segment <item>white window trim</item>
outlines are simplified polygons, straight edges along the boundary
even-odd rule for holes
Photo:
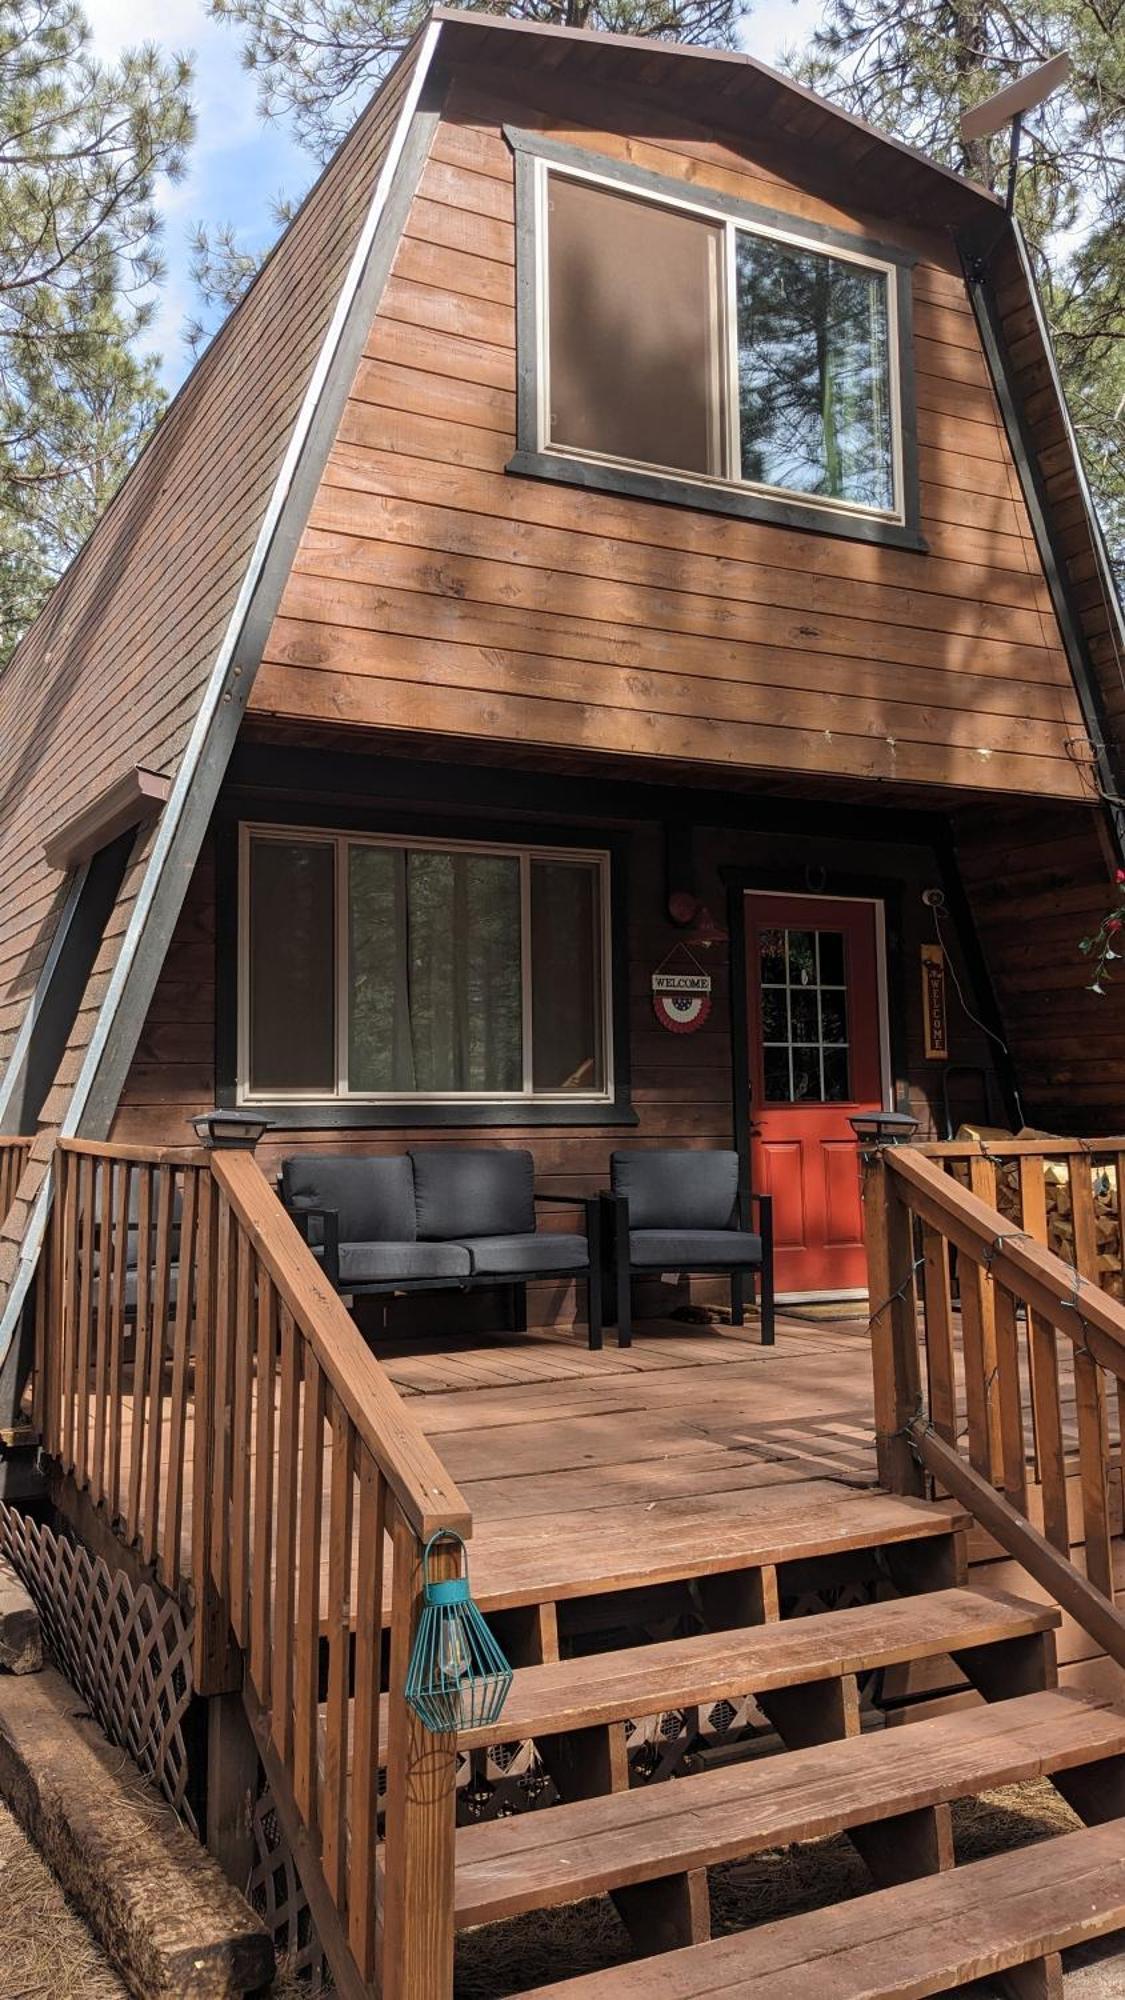
[[[607,850],[565,846],[432,838],[412,834],[378,835],[356,829],[249,822],[239,823],[237,979],[237,1104],[248,1106],[277,1103],[409,1106],[438,1105],[601,1105],[615,1102],[614,1074],[611,856]],[[361,1092],[348,1089],[346,1079],[349,1019],[347,870],[342,861],[350,845],[513,857],[520,861],[523,1088],[516,1092]],[[336,1090],[277,1088],[253,1091],[250,1087],[250,852],[253,839],[270,839],[330,847],[335,853],[335,892],[333,945],[336,980],[335,1016]],[[535,1091],[532,1086],[530,881],[532,862],[569,862],[594,867],[599,878],[600,1018],[605,1084],[599,1091]]]
[[[534,216],[536,315],[539,349],[536,359],[536,422],[538,451],[546,456],[674,478],[688,485],[757,496],[809,508],[825,514],[903,526],[907,525],[900,330],[896,263],[871,253],[817,240],[795,228],[741,219],[695,198],[682,200],[588,169],[538,156],[534,161]],[[597,185],[618,196],[685,213],[718,226],[722,233],[723,263],[719,286],[721,358],[726,357],[724,451],[728,469],[725,475],[708,475],[646,460],[633,460],[551,440],[550,430],[549,175]],[[740,233],[789,244],[813,254],[855,264],[884,277],[887,314],[888,386],[891,416],[894,507],[889,509],[747,480],[734,473],[741,454],[735,292],[735,238]]]

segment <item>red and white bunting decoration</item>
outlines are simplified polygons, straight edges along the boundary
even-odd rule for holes
[[[701,1028],[709,1017],[712,1005],[710,975],[701,971],[691,972],[657,972],[652,975],[653,1006],[656,1017],[661,1026],[673,1033],[690,1034]]]

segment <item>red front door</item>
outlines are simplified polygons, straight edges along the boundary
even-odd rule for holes
[[[854,1112],[883,1106],[881,1004],[877,923],[882,911],[871,901],[748,893],[746,900],[753,1186],[773,1196],[777,1290],[783,1294],[863,1291],[866,1281],[855,1137],[849,1121]]]

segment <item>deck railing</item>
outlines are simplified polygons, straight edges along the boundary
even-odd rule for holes
[[[37,1415],[46,1449],[173,1591],[182,1587],[194,1606],[194,1683],[202,1695],[241,1687],[259,1750],[340,1993],[380,1993],[388,2000],[444,2000],[452,1989],[455,1738],[427,1735],[404,1700],[407,1666],[419,1608],[423,1543],[440,1527],[468,1536],[472,1521],[462,1497],[284,1212],[250,1153],[238,1150],[188,1154],[61,1141],[56,1156],[56,1198],[38,1295]],[[430,1573],[448,1576],[455,1561],[450,1545],[436,1549]],[[387,1773],[382,1814],[377,1783],[381,1766]]]
[[[32,1145],[31,1137],[15,1136],[2,1136],[0,1140],[0,1225],[5,1218],[10,1208]]]
[[[879,1477],[898,1492],[923,1492],[926,1472],[963,1503],[1117,1661],[1125,1666],[1125,1620],[1114,1606],[1114,1508],[1120,1505],[1125,1378],[1125,1307],[1099,1284],[1098,1200],[1116,1229],[1117,1168],[1125,1162],[1125,1142],[1015,1142],[874,1148],[863,1159]],[[1061,1175],[1073,1262],[1048,1249],[1047,1188],[1050,1175]],[[1072,1369],[1077,1478],[1067,1446],[1059,1355],[1066,1355]],[[1110,1399],[1118,1406],[1118,1442],[1111,1442]],[[955,1333],[959,1313],[961,1371],[958,1375]]]

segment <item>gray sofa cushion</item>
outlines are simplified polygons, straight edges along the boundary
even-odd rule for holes
[[[664,1229],[719,1230],[729,1228],[735,1220],[740,1158],[736,1152],[687,1149],[614,1152],[611,1161],[612,1192],[628,1197],[630,1228],[643,1231]]]
[[[727,1230],[644,1229],[630,1231],[630,1260],[634,1268],[691,1271],[711,1264],[734,1269],[760,1265],[762,1255],[761,1237],[755,1233]]]
[[[529,1151],[487,1147],[446,1146],[421,1148],[412,1153],[418,1238],[464,1241],[469,1238],[531,1234],[535,1229],[533,1157]]]
[[[345,1292],[349,1285],[403,1282],[422,1280],[467,1280],[472,1272],[468,1249],[458,1244],[422,1243],[416,1241],[372,1242],[341,1242],[339,1248],[339,1287]]]
[[[520,1234],[469,1239],[463,1243],[471,1258],[474,1276],[490,1275],[515,1277],[539,1272],[582,1271],[588,1267],[587,1239],[581,1235],[558,1232],[544,1232],[536,1235]]]
[[[287,1159],[282,1166],[282,1186],[285,1202],[295,1207],[326,1208],[338,1212],[340,1242],[413,1242],[416,1236],[413,1177],[409,1154],[382,1157],[304,1155]],[[313,1242],[321,1241],[319,1233],[314,1231]]]

